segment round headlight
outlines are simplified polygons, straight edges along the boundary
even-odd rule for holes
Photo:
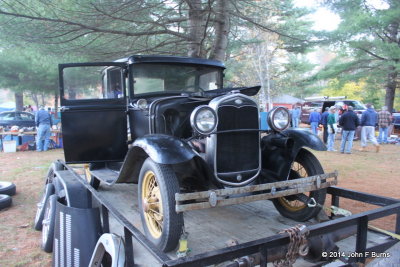
[[[211,133],[216,130],[217,122],[217,116],[215,111],[208,106],[204,105],[203,106],[199,106],[192,111],[190,118],[191,125],[196,132],[200,134],[206,135]]]
[[[288,109],[287,109],[283,107],[275,107],[269,112],[268,117],[268,123],[271,128],[276,131],[282,131],[288,128],[290,123],[290,115]]]
[[[136,104],[138,108],[144,110],[142,109],[146,109],[148,108],[148,104],[146,99],[139,99],[136,103]]]

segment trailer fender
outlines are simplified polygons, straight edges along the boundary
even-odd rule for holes
[[[96,267],[100,266],[104,256],[107,252],[111,257],[111,267],[125,267],[125,251],[124,244],[122,238],[114,234],[104,233],[99,239],[94,250],[92,257],[89,264],[89,267]]]
[[[326,147],[319,137],[311,133],[307,130],[295,129],[289,129],[282,132],[271,134],[262,138],[261,142],[262,156],[262,168],[269,171],[268,173],[274,176],[273,178],[280,180],[286,180],[292,164],[300,150],[305,147],[320,151],[325,151]]]
[[[136,139],[128,151],[127,155],[125,157],[123,165],[121,169],[119,177],[116,183],[127,182],[137,182],[137,178],[142,164],[147,157],[149,157],[155,162],[161,164],[177,164],[188,161],[194,158],[197,154],[188,144],[175,137],[161,134],[156,134],[152,135],[147,135],[140,138]]]

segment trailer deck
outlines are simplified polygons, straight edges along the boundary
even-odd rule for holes
[[[289,234],[281,230],[295,227],[299,223],[283,217],[278,213],[271,202],[265,200],[228,206],[188,211],[184,212],[185,222],[185,231],[189,233],[187,240],[190,253],[183,257],[179,257],[173,252],[165,254],[149,241],[143,233],[137,202],[137,184],[116,184],[112,186],[101,184],[98,190],[89,185],[79,166],[68,165],[61,161],[56,161],[49,170],[48,177],[59,189],[58,194],[61,199],[57,204],[54,239],[53,266],[64,266],[65,259],[70,262],[79,261],[86,265],[91,256],[87,248],[95,244],[100,234],[111,233],[116,235],[101,235],[116,238],[125,266],[241,266],[265,266],[269,263],[287,257],[288,248],[292,241]],[[298,267],[321,265],[338,258],[343,263],[364,263],[373,253],[381,255],[398,242],[400,231],[400,200],[331,186],[327,188],[327,193],[330,197],[331,203],[327,202],[326,206],[334,205],[339,208],[339,200],[343,198],[351,199],[359,202],[372,204],[380,207],[360,213],[321,222],[311,221],[303,223],[307,227],[297,234],[305,235],[310,250],[306,257],[314,260],[314,262],[305,261],[300,256],[294,265]],[[369,222],[392,214],[396,215],[395,226],[391,233],[383,234],[368,230]],[[71,255],[72,248],[78,254]],[[96,266],[102,258],[96,258]],[[82,249],[82,258],[78,255]],[[95,248],[94,256],[98,252]]]
[[[185,230],[189,233],[188,240],[188,246],[191,250],[189,257],[193,259],[200,258],[206,255],[211,255],[217,251],[228,249],[227,244],[233,241],[237,241],[242,246],[250,244],[258,240],[274,236],[280,231],[291,227],[299,223],[281,216],[274,207],[271,201],[258,201],[255,202],[225,207],[219,207],[203,210],[197,210],[185,212]],[[111,186],[101,185],[97,193],[101,198],[103,203],[118,203],[113,205],[118,207],[119,213],[124,215],[125,219],[138,229],[143,233],[137,203],[137,185],[131,184],[118,184]],[[160,263],[156,258],[152,257],[148,250],[139,242],[133,242],[133,246],[134,262],[139,266],[145,266],[170,265],[170,264]],[[374,247],[379,248],[384,246],[389,242],[393,242],[388,236],[376,232],[368,231],[365,242],[368,248]],[[355,234],[345,239],[336,243],[341,251],[347,254],[356,251],[357,237]],[[185,260],[185,258],[178,259],[174,252],[166,254],[170,259],[171,266]],[[299,259],[294,266],[310,266],[315,264]],[[110,223],[113,230],[118,229],[116,217],[110,216]],[[335,193],[342,192],[342,195],[347,195],[337,188],[328,188]],[[315,221],[305,223],[311,227],[320,225]],[[204,266],[198,259],[193,262],[193,266]],[[124,231],[121,226],[118,232],[122,236]],[[332,225],[334,221],[329,221],[324,224]],[[343,191],[350,194],[352,191]],[[398,211],[400,206],[398,203],[397,209]],[[382,199],[380,204],[384,204]],[[355,225],[354,232],[357,231]],[[343,218],[338,220],[339,221],[347,218]],[[333,198],[334,202],[338,200]],[[348,260],[353,261],[350,257]]]

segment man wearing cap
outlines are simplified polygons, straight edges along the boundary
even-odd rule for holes
[[[327,119],[328,131],[327,150],[328,151],[336,151],[334,148],[334,143],[337,127],[336,121],[336,117],[335,112],[336,114],[336,108],[335,106],[331,106],[329,109],[329,114]]]
[[[37,134],[36,141],[37,151],[47,151],[48,149],[51,133],[52,119],[50,114],[45,110],[44,106],[41,106],[39,111],[36,113],[35,117],[35,121],[37,128]]]
[[[372,105],[373,104],[368,103],[367,105],[366,103],[367,110],[362,113],[361,122],[362,129],[361,132],[361,147],[360,151],[365,151],[365,149],[367,145],[367,140],[368,140],[373,143],[376,148],[376,152],[379,152],[380,147],[375,137],[375,126],[377,122],[377,114],[374,109]]]
[[[340,151],[342,153],[351,154],[351,151],[354,137],[355,131],[359,124],[359,120],[357,116],[353,111],[353,107],[349,105],[346,112],[341,116],[339,120],[339,124],[342,128],[342,138],[341,142]]]

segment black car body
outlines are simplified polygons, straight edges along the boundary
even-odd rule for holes
[[[7,129],[11,128],[13,126],[18,126],[19,128],[28,127],[35,127],[35,118],[33,114],[28,112],[14,111],[6,111],[0,113],[0,126],[2,126]]]
[[[165,252],[175,247],[182,232],[183,220],[181,206],[174,201],[190,205],[187,209],[198,207],[196,201],[190,202],[187,198],[202,195],[208,200],[204,205],[213,207],[224,200],[234,200],[218,197],[220,190],[248,190],[255,186],[266,183],[284,181],[323,173],[323,169],[316,158],[305,147],[320,150],[326,149],[318,137],[306,131],[288,129],[290,118],[289,112],[281,106],[269,112],[268,120],[272,130],[262,137],[259,125],[259,106],[252,97],[258,93],[260,87],[223,88],[224,65],[217,61],[194,58],[159,56],[132,56],[114,62],[59,64],[62,130],[66,163],[90,163],[90,183],[97,188],[100,181],[111,185],[115,183],[138,183],[138,203],[146,236]],[[285,216],[300,220],[310,219],[319,212],[321,206],[311,205],[290,206],[296,197],[273,199],[277,209]],[[321,189],[310,193],[306,198],[320,204],[324,202],[326,190]],[[305,174],[293,168],[297,164],[307,170]],[[273,187],[270,194],[274,194],[277,189]],[[316,183],[320,189],[321,180]]]
[[[400,113],[396,112],[392,114],[393,120],[393,124],[395,129],[400,129]]]

